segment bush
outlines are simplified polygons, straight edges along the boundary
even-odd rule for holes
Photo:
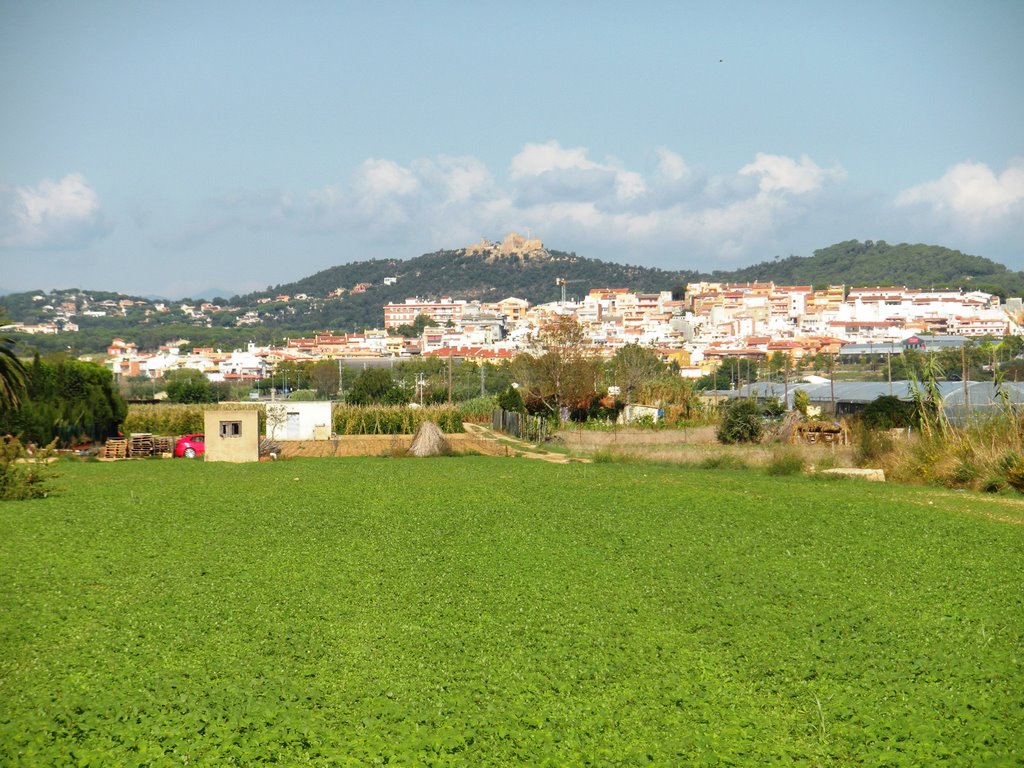
[[[798,453],[791,451],[786,451],[774,455],[766,466],[766,471],[768,475],[775,476],[787,476],[799,474],[804,470],[804,460]]]
[[[893,396],[883,395],[877,398],[866,406],[863,412],[864,423],[869,427],[883,429],[905,428],[914,424],[914,403],[905,402]]]
[[[1024,493],[1024,459],[1018,453],[1012,452],[1004,456],[1001,462],[1001,466],[1006,484],[1013,488],[1019,492]]]
[[[513,412],[525,412],[525,407],[523,399],[518,389],[510,385],[497,396],[497,406],[503,410]]]
[[[658,429],[660,425],[651,414],[645,414],[632,420],[628,426],[639,429]]]
[[[793,409],[801,413],[806,419],[810,402],[809,396],[806,390],[802,389],[795,389],[793,397]]]
[[[697,465],[702,469],[713,469],[736,470],[748,469],[749,465],[742,458],[727,454],[721,454],[704,459]]]
[[[760,408],[754,399],[739,399],[732,402],[728,407],[716,432],[717,439],[724,444],[731,444],[743,442],[756,443],[760,441],[764,431],[764,421]]]
[[[51,479],[57,476],[50,463],[55,453],[56,439],[44,448],[32,450],[15,437],[5,437],[0,444],[0,500],[21,500],[45,497],[53,490],[48,484]]]
[[[854,456],[855,463],[859,466],[865,466],[875,462],[893,451],[894,444],[893,438],[884,432],[863,425],[857,433]]]
[[[970,487],[981,474],[981,470],[971,461],[965,458],[961,458],[952,471],[947,479],[947,484],[956,487]]]

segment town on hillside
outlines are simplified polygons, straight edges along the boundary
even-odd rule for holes
[[[809,355],[898,351],[927,345],[1022,334],[1022,301],[1017,297],[1002,303],[997,296],[981,292],[916,290],[897,287],[847,289],[840,285],[817,291],[808,286],[782,286],[771,283],[727,284],[705,282],[687,285],[684,298],[675,300],[671,292],[635,293],[622,288],[591,289],[581,300],[562,300],[534,306],[513,296],[492,304],[444,297],[432,301],[415,298],[382,306],[383,328],[356,333],[319,333],[275,346],[254,345],[228,352],[206,348],[188,348],[188,340],[170,341],[157,350],[141,350],[129,340],[114,338],[108,350],[107,364],[116,375],[162,377],[169,369],[188,368],[206,371],[212,380],[256,381],[269,375],[278,362],[433,356],[485,362],[508,360],[523,352],[542,352],[542,330],[558,318],[572,317],[581,325],[595,355],[609,357],[628,343],[653,348],[684,377],[697,378],[715,369],[725,357],[764,360],[780,354],[793,363]],[[421,330],[412,336],[407,331],[419,323]]]
[[[833,285],[817,290],[808,285],[780,285],[770,281],[741,283],[689,282],[682,296],[671,291],[637,292],[621,287],[592,288],[581,296],[575,296],[578,280],[568,271],[551,286],[558,300],[532,305],[528,300],[511,296],[495,302],[450,297],[414,298],[380,304],[380,327],[355,333],[320,332],[274,344],[255,344],[227,351],[207,346],[191,346],[187,338],[169,339],[157,349],[143,349],[126,333],[110,342],[105,363],[116,376],[161,378],[170,371],[187,368],[204,371],[212,381],[249,382],[270,377],[278,363],[382,358],[439,357],[484,362],[506,361],[523,352],[543,353],[543,329],[569,316],[579,323],[594,355],[609,357],[628,343],[653,349],[683,377],[697,378],[714,371],[723,359],[784,360],[798,368],[801,359],[823,354],[891,354],[905,349],[962,344],[971,339],[998,339],[1023,333],[1024,307],[1020,298],[1007,299],[979,290],[929,290],[892,286],[868,288]],[[46,320],[10,323],[2,330],[34,334],[75,333],[81,318],[116,318],[141,326],[171,315],[178,324],[209,328],[214,322],[243,329],[356,296],[365,298],[375,285],[361,282],[329,290],[323,295],[274,293],[256,298],[250,309],[213,301],[179,302],[128,298],[115,294],[89,295],[82,291],[31,295],[33,315]],[[500,244],[483,240],[462,250],[488,259],[541,260],[548,255],[541,241],[511,233]],[[381,284],[394,288],[399,277],[382,277]]]

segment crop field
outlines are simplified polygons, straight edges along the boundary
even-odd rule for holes
[[[466,457],[434,459],[310,459],[243,465],[164,460],[60,464],[62,492],[44,500],[0,503],[0,766],[216,766],[239,765],[393,766],[1020,765],[1024,745],[1024,501],[905,487],[627,463],[557,465],[520,459]]]

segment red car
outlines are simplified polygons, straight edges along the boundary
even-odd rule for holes
[[[205,438],[204,434],[191,434],[180,437],[175,445],[174,452],[174,457],[194,458],[205,453]]]

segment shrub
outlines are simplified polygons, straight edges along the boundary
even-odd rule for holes
[[[855,463],[859,466],[864,466],[873,463],[892,452],[894,445],[893,439],[885,432],[862,425],[856,434],[854,457]]]
[[[703,469],[720,469],[731,470],[748,469],[750,465],[741,458],[733,455],[724,454],[708,457],[699,463],[698,466]]]
[[[805,417],[807,416],[810,401],[809,396],[806,390],[802,389],[795,389],[793,397],[793,408]]]
[[[15,437],[6,437],[0,443],[0,500],[21,500],[45,497],[53,490],[48,484],[51,479],[57,476],[50,463],[55,453],[56,438],[43,449],[31,450]]]
[[[766,467],[766,471],[768,475],[775,476],[787,476],[799,474],[804,470],[804,461],[801,455],[793,451],[786,451],[773,455]]]
[[[988,493],[998,493],[1004,490],[1008,486],[1005,479],[1002,475],[994,474],[985,478],[980,485],[981,490]]]
[[[1001,465],[1006,484],[1013,488],[1019,492],[1024,493],[1024,460],[1018,453],[1012,452],[1005,455],[1001,461]]]
[[[717,439],[724,444],[732,444],[742,442],[757,443],[762,437],[764,430],[764,421],[759,407],[754,399],[737,399],[729,405],[716,432]]]
[[[644,414],[634,419],[630,422],[629,426],[640,429],[658,429],[660,425],[651,414]]]
[[[969,486],[980,476],[981,471],[973,462],[966,458],[961,458],[954,467],[947,480],[947,484],[956,487],[964,487]]]
[[[883,395],[877,398],[866,406],[863,412],[864,423],[869,427],[884,429],[904,428],[912,425],[914,421],[914,403],[905,402],[893,396]]]
[[[513,412],[525,412],[525,407],[523,399],[518,389],[510,385],[497,396],[497,406],[503,410]]]

